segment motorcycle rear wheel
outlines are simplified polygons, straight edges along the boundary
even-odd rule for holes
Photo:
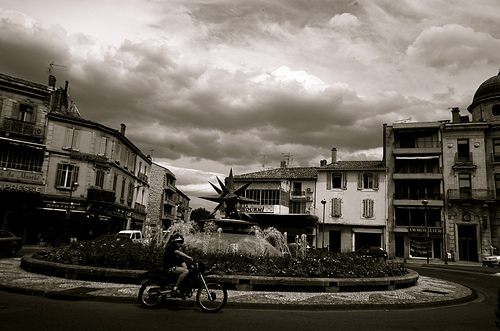
[[[208,292],[207,294],[207,289],[203,286],[200,287],[197,292],[196,300],[199,307],[202,311],[212,313],[219,312],[226,305],[227,299],[228,294],[226,289],[222,285],[218,283],[207,283]]]
[[[141,287],[139,291],[138,298],[140,303],[142,307],[150,309],[159,307],[163,303],[165,299],[165,295],[161,293],[162,290],[161,286],[158,281],[152,280],[147,280]],[[166,288],[162,289],[164,290],[168,289]]]

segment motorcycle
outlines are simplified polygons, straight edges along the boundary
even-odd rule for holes
[[[191,297],[196,293],[196,300],[197,304],[202,311],[212,313],[220,311],[225,305],[227,301],[227,291],[223,285],[212,279],[223,275],[215,272],[205,273],[203,263],[197,262],[189,265],[188,267],[190,271],[188,275],[183,281],[179,289],[182,298]],[[160,269],[145,272],[140,277],[142,283],[138,295],[139,303],[145,308],[149,309],[158,307],[168,298],[173,298],[172,293],[173,288],[178,278],[178,275],[166,272]]]

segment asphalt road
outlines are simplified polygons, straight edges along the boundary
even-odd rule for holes
[[[500,284],[500,276],[493,273],[500,272],[500,268],[470,268],[466,267],[455,270],[444,269],[437,267],[412,267],[422,275],[449,280],[472,287],[479,293],[478,299],[469,303],[453,306],[437,308],[407,310],[351,311],[298,311],[225,309],[217,314],[207,314],[193,308],[175,309],[166,307],[156,310],[146,310],[135,304],[76,301],[69,302],[53,300],[42,297],[36,297],[0,292],[0,325],[7,330],[143,330],[177,329],[192,330],[352,330],[497,330],[495,323],[496,294]]]

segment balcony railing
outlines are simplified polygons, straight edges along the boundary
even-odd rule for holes
[[[415,192],[417,193],[412,194],[394,193],[394,199],[397,200],[441,200],[443,199],[443,195],[439,193],[440,194],[431,194],[419,193]]]
[[[396,148],[440,148],[442,144],[438,141],[432,140],[423,140],[417,139],[419,140],[411,141],[406,141],[408,140],[400,141],[395,141],[394,146]]]
[[[305,191],[297,190],[295,191],[291,191],[291,196],[294,197],[304,197],[305,195]]]
[[[447,195],[448,195],[448,199],[453,200],[496,200],[496,191],[492,190],[482,189],[449,189]]]
[[[115,193],[114,191],[110,191],[104,190],[100,188],[94,188],[96,187],[92,188],[89,188],[87,193],[87,197],[89,201],[97,201],[101,202],[114,203],[115,201]]]
[[[138,173],[138,179],[146,183],[148,183],[148,176],[143,173]]]
[[[456,153],[455,156],[455,164],[472,164],[473,162],[473,153],[469,153]]]
[[[146,212],[146,206],[138,203],[136,202],[134,205],[134,212],[145,214]]]
[[[36,125],[32,123],[25,122],[9,118],[5,118],[1,124],[3,130],[8,133],[14,133],[32,137],[43,138],[45,134],[45,130],[43,126]]]

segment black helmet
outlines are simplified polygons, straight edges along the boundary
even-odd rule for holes
[[[182,235],[178,234],[174,235],[173,234],[171,241],[174,243],[179,243],[183,244],[184,243],[184,239]]]

